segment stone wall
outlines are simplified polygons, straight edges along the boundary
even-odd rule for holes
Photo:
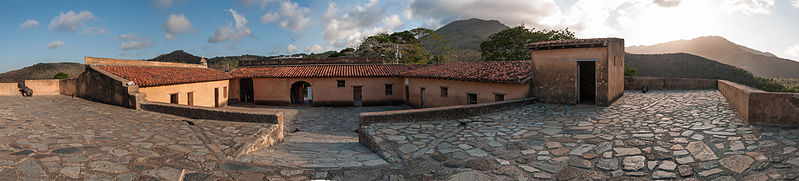
[[[439,107],[420,109],[402,110],[378,112],[369,112],[361,113],[359,117],[359,126],[383,122],[411,122],[424,121],[447,120],[459,119],[499,111],[534,103],[537,99],[533,98],[525,98],[523,99],[511,100],[507,101],[486,103],[482,104],[462,105]]]
[[[138,85],[128,85],[128,81],[101,69],[97,68],[93,65],[87,65],[86,71],[79,76],[76,81],[75,96],[94,101],[131,108],[139,109],[139,103],[145,100],[145,95],[138,92]]]
[[[61,79],[63,80],[59,80],[59,91],[61,95],[74,96],[76,95],[77,81],[78,83],[77,79]]]
[[[709,89],[717,89],[717,80],[713,79],[706,79],[684,78],[660,77],[625,77],[624,88],[626,90],[642,90],[646,86],[650,90],[686,90]]]
[[[34,96],[41,95],[67,95],[72,96],[75,90],[76,79],[44,79],[42,80],[25,80],[25,85],[30,88],[34,91]],[[0,96],[21,96],[17,83],[0,83]]]
[[[174,115],[194,119],[200,119],[226,121],[238,122],[267,123],[266,128],[274,127],[272,125],[276,125],[274,129],[264,129],[260,131],[251,138],[246,140],[242,147],[238,149],[234,155],[238,157],[265,147],[268,147],[284,140],[284,120],[283,113],[278,111],[265,113],[263,112],[250,112],[201,107],[162,103],[150,102],[142,102],[140,107],[144,110]]]
[[[783,93],[767,92],[736,83],[724,80],[718,80],[718,89],[741,116],[744,120],[751,124],[758,124],[780,126],[795,126],[799,125],[799,94],[795,93]]]
[[[35,96],[36,95],[60,95],[60,80],[56,79],[46,79],[44,80],[25,80],[25,85],[33,90]]]
[[[17,83],[0,83],[0,96],[6,96],[21,95],[17,86]]]

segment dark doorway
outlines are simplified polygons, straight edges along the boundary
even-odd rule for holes
[[[363,105],[362,94],[362,87],[360,86],[353,86],[353,104],[356,106],[361,106]]]
[[[291,85],[291,103],[294,104],[311,104],[312,102],[312,93],[311,84],[308,83],[303,81],[299,81],[294,83]]]
[[[595,61],[579,61],[578,64],[578,104],[584,104],[593,105],[595,104],[596,86],[596,76]]]
[[[420,88],[420,108],[425,108],[425,88]]]
[[[253,79],[249,78],[240,79],[239,85],[240,87],[240,101],[243,102],[254,102],[254,96]]]
[[[405,88],[405,100],[406,104],[409,104],[409,86],[406,85]]]
[[[220,107],[219,94],[220,96],[219,88],[214,88],[214,106],[216,107]]]
[[[191,106],[195,105],[192,103],[194,103],[193,98],[194,93],[192,92],[188,92],[187,95],[187,105]]]

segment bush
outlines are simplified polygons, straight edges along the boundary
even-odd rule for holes
[[[58,73],[54,75],[53,79],[65,79],[69,78],[69,75],[65,73],[61,72],[58,72]]]
[[[626,64],[624,64],[625,68],[624,69],[624,76],[636,76],[638,71],[637,69],[631,67]]]

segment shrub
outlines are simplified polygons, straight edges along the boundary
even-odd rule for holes
[[[638,71],[637,69],[631,67],[626,64],[624,64],[625,68],[624,69],[624,76],[636,76]]]
[[[53,79],[65,79],[69,78],[69,75],[65,73],[61,72],[58,72],[58,73],[54,75]]]

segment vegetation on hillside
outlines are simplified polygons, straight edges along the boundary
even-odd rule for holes
[[[631,67],[638,69],[637,76],[664,77],[699,78],[728,80],[752,87],[771,92],[799,92],[799,88],[786,86],[774,79],[758,77],[747,71],[730,65],[724,64],[718,62],[694,55],[682,53],[676,54],[654,54],[650,55],[634,54],[625,54],[625,62]]]
[[[53,79],[54,75],[58,74],[60,72],[64,73],[68,75],[68,77],[76,77],[83,73],[85,69],[85,65],[78,63],[40,63],[30,66],[0,74],[0,83],[12,83],[21,81],[26,80],[49,79]]]
[[[69,78],[69,75],[65,73],[61,72],[59,72],[53,76],[53,79],[65,79]]]
[[[575,39],[575,34],[567,29],[563,30],[538,30],[526,28],[522,25],[515,27],[498,32],[492,35],[485,41],[480,44],[482,56],[485,60],[494,61],[527,60],[531,59],[530,54],[531,51],[525,46],[530,43],[554,40]]]

